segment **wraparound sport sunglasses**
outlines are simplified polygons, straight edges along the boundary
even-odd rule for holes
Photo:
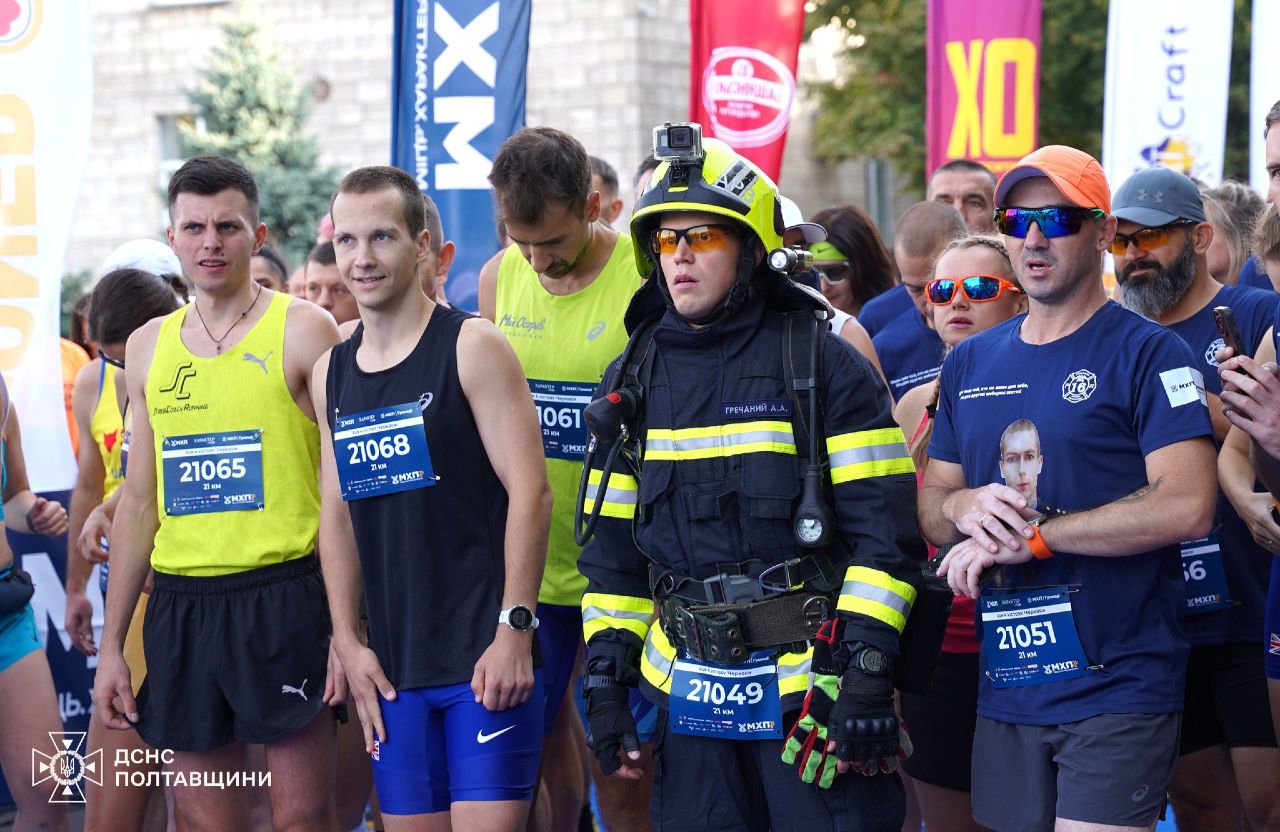
[[[1022,290],[1012,283],[1002,278],[986,275],[975,275],[966,277],[942,277],[931,280],[925,287],[926,297],[931,304],[940,306],[950,304],[954,298],[957,288],[971,301],[979,303],[994,301],[1007,291],[1017,294],[1022,294]]]
[[[1035,223],[1045,237],[1050,239],[1077,234],[1084,222],[1091,219],[1103,219],[1108,215],[1100,209],[1090,209],[1071,206],[1024,208],[1011,207],[995,209],[994,220],[997,227],[1003,234],[1017,238],[1025,238],[1029,232],[1031,224]]]
[[[1142,251],[1149,252],[1153,249],[1161,247],[1168,241],[1170,233],[1177,228],[1189,227],[1197,224],[1193,221],[1182,220],[1157,227],[1145,227],[1131,234],[1125,234],[1117,232],[1116,236],[1110,246],[1111,253],[1119,258],[1125,256],[1129,245],[1132,244]]]
[[[683,229],[659,228],[652,233],[650,240],[650,247],[655,254],[666,255],[674,254],[681,240],[685,240],[694,253],[704,253],[724,248],[736,233],[734,226],[723,224],[706,224]]]

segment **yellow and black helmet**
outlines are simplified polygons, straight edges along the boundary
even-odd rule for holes
[[[720,140],[704,139],[702,159],[664,161],[653,171],[646,190],[636,203],[630,226],[637,267],[640,274],[658,278],[662,284],[659,261],[650,240],[664,214],[676,212],[707,213],[725,217],[744,227],[745,231],[759,243],[761,257],[783,245],[782,236],[784,229],[777,185],[755,165]],[[757,265],[756,251],[752,245],[743,245],[743,255],[738,274],[739,291],[734,291],[733,306],[740,304]]]

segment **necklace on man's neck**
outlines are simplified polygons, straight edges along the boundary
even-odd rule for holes
[[[227,338],[230,333],[249,313],[254,308],[263,288],[262,284],[258,284],[258,288],[251,303],[227,329],[220,338],[215,338],[205,322],[201,313],[197,302],[193,302],[198,317],[206,333],[215,345],[216,354],[220,354],[222,350],[222,342]]]

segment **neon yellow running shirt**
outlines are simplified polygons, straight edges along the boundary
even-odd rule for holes
[[[577,569],[579,547],[574,543],[573,521],[587,432],[581,416],[610,362],[622,352],[628,339],[622,320],[631,296],[640,285],[629,236],[619,233],[613,252],[600,274],[589,286],[571,295],[553,295],[544,288],[535,272],[514,244],[506,250],[498,269],[495,320],[515,350],[529,382],[542,429],[548,475],[554,499],[546,567],[539,595],[540,603],[578,607],[587,582]]]

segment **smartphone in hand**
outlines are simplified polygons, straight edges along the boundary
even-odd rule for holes
[[[1224,341],[1226,346],[1232,349],[1235,356],[1250,355],[1250,351],[1245,348],[1241,334],[1236,323],[1232,309],[1227,306],[1216,306],[1213,311],[1216,326]]]

